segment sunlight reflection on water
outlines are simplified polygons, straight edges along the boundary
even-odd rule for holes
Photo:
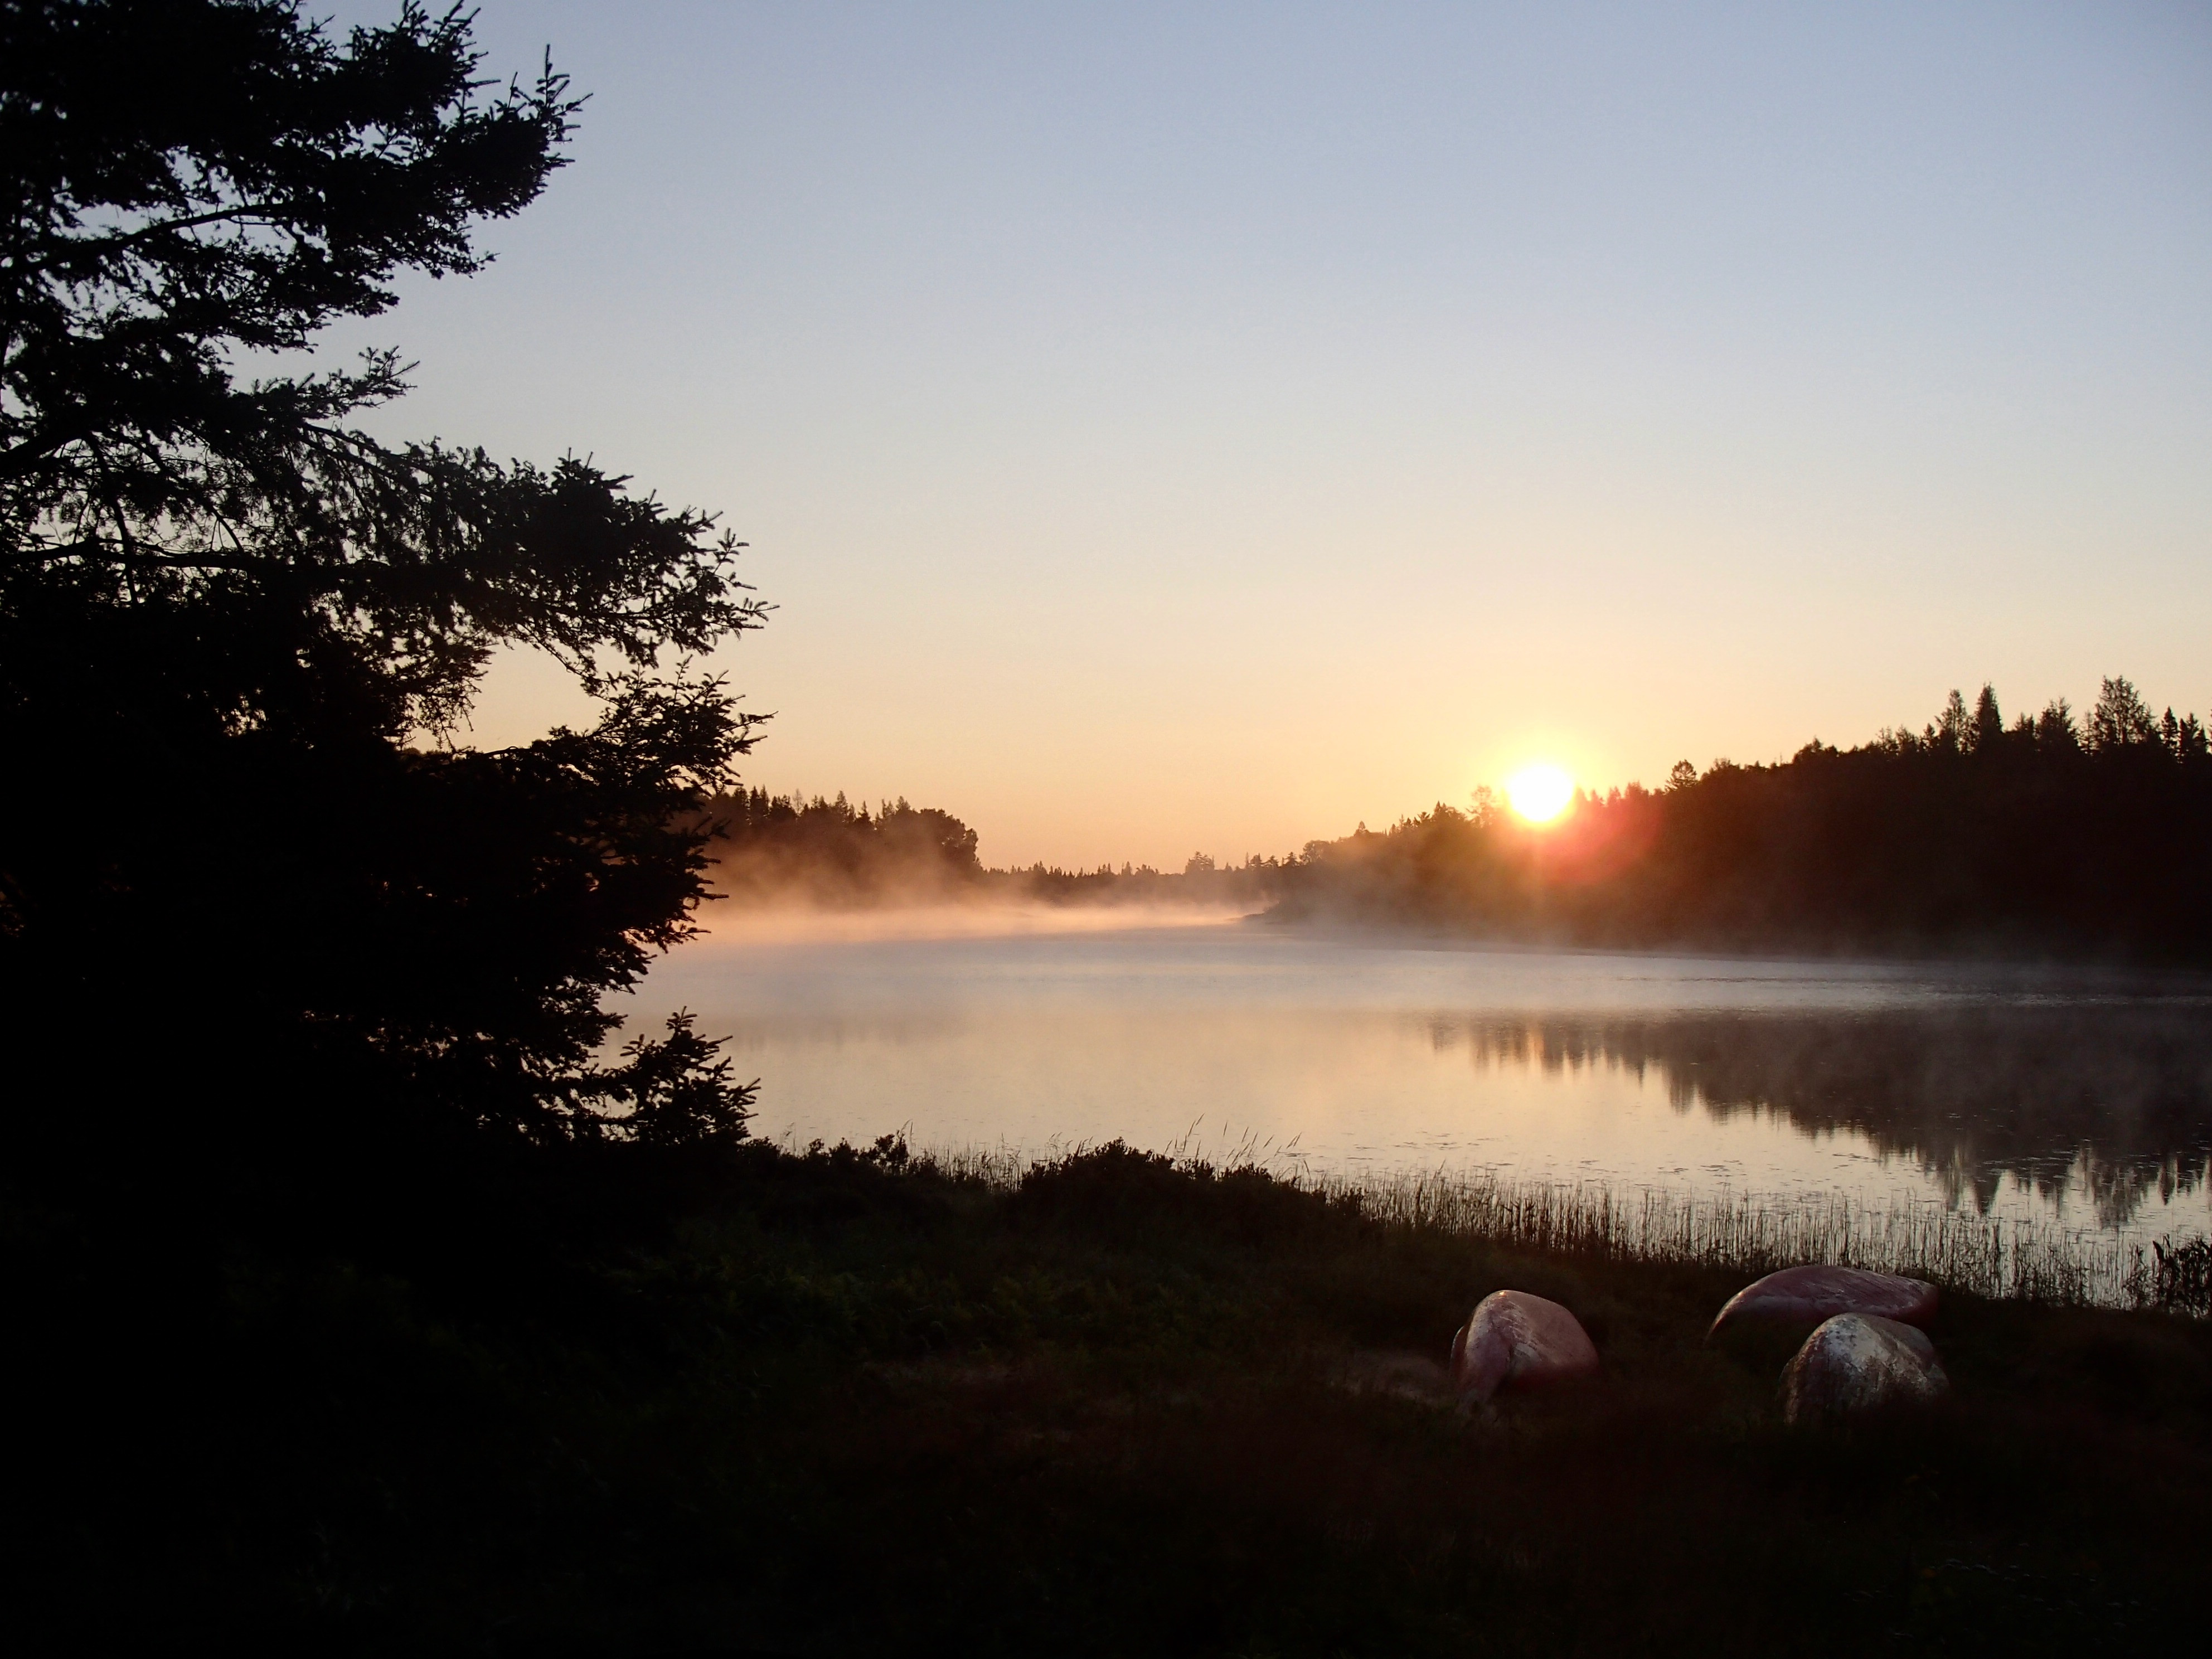
[[[775,1138],[865,1140],[902,1127],[916,1146],[1007,1147],[1034,1152],[1120,1137],[1139,1146],[1258,1149],[1317,1170],[1493,1169],[1516,1177],[1790,1195],[1838,1192],[1869,1204],[1927,1199],[1987,1212],[2163,1234],[2204,1231],[2212,1134],[2212,994],[2203,982],[1999,969],[1424,946],[1372,937],[1315,935],[1216,920],[1170,926],[1102,926],[1093,912],[1073,932],[1033,919],[995,934],[975,922],[757,926],[687,945],[655,969],[635,1012],[690,1006],[708,1034],[731,1033],[740,1073],[763,1079],[755,1131]]]

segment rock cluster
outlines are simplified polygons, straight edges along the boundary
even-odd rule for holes
[[[1771,1273],[1740,1291],[1719,1310],[1708,1337],[1738,1322],[1815,1327],[1782,1372],[1781,1394],[1784,1420],[1797,1425],[1934,1400],[1950,1386],[1929,1338],[1919,1328],[1935,1316],[1936,1291],[1922,1280],[1834,1266],[1808,1266]],[[1486,1401],[1496,1395],[1594,1375],[1600,1368],[1596,1349],[1574,1314],[1559,1304],[1520,1291],[1504,1290],[1486,1296],[1452,1340],[1449,1371],[1449,1389],[1462,1401]]]
[[[1504,1290],[1485,1297],[1452,1340],[1450,1371],[1454,1388],[1462,1398],[1485,1401],[1501,1390],[1532,1388],[1595,1374],[1600,1367],[1595,1348],[1572,1312],[1558,1304],[1522,1291]]]
[[[1923,1280],[1836,1266],[1817,1265],[1783,1270],[1753,1283],[1729,1300],[1714,1320],[1707,1339],[1739,1322],[1815,1328],[1782,1372],[1781,1394],[1784,1421],[1796,1425],[1935,1399],[1949,1387],[1931,1341],[1919,1327],[1932,1322],[1938,1301],[1935,1288]]]

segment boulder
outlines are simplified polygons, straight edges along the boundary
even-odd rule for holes
[[[1835,1266],[1808,1266],[1784,1270],[1760,1279],[1737,1293],[1720,1310],[1709,1331],[1708,1339],[1736,1321],[1752,1320],[1809,1326],[1842,1314],[1856,1314],[1915,1325],[1926,1325],[1934,1316],[1938,1296],[1933,1285],[1914,1279]]]
[[[1927,1335],[1913,1327],[1882,1316],[1844,1314],[1826,1320],[1812,1334],[1784,1370],[1781,1391],[1784,1420],[1794,1425],[1905,1404],[1929,1402],[1947,1391],[1950,1385]]]
[[[1559,1304],[1523,1292],[1506,1290],[1486,1297],[1453,1340],[1450,1370],[1455,1390],[1463,1398],[1484,1401],[1503,1389],[1531,1388],[1595,1374],[1600,1367],[1596,1350],[1574,1315]]]

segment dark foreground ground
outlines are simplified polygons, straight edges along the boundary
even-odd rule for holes
[[[20,1401],[9,1425],[6,1553],[15,1652],[111,1651],[125,1640],[250,1650],[505,1655],[978,1652],[1310,1654],[2194,1650],[2206,1628],[2212,1457],[2212,1328],[2170,1317],[1948,1300],[1935,1334],[1957,1389],[1942,1410],[1838,1431],[1786,1432],[1772,1398],[1787,1341],[1716,1352],[1700,1337],[1740,1274],[1533,1256],[1380,1224],[1255,1175],[1198,1175],[1109,1148],[995,1190],[872,1153],[789,1157],[756,1148],[667,1224],[653,1205],[562,1189],[458,1212],[396,1215],[365,1244],[287,1250],[184,1227],[173,1240],[18,1207],[9,1215],[8,1291]],[[1607,1361],[1601,1382],[1468,1416],[1423,1396],[1423,1370],[1480,1295],[1510,1285],[1560,1299],[1582,1316]]]

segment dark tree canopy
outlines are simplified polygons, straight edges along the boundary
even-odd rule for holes
[[[1285,915],[1338,914],[1594,945],[2094,957],[2207,964],[2212,954],[2212,743],[2197,715],[2154,714],[2128,679],[2106,678],[2083,729],[2062,699],[2007,725],[1990,686],[1971,706],[1958,690],[1921,732],[1888,731],[1848,751],[1814,742],[1780,765],[1677,764],[1662,791],[1638,787],[1579,798],[1566,819],[1540,830],[1517,824],[1485,799],[1470,813],[1442,805],[1382,834],[1315,844],[1285,878]]]
[[[0,17],[0,729],[9,778],[0,816],[0,957],[17,1040],[57,1058],[80,1103],[40,1101],[40,1121],[236,1116],[269,1121],[407,1109],[549,1138],[726,1138],[740,1133],[745,1096],[686,1024],[610,1069],[593,1059],[616,1020],[599,1003],[687,931],[703,866],[684,810],[729,782],[754,722],[684,661],[762,619],[711,514],[669,509],[586,461],[500,464],[478,448],[376,442],[351,422],[405,391],[394,351],[340,370],[300,363],[322,325],[385,310],[400,272],[466,275],[484,264],[476,228],[528,205],[558,167],[579,103],[550,64],[530,82],[484,81],[465,14],[405,6],[392,26],[334,33],[283,0],[12,0]],[[453,744],[492,653],[509,645],[552,653],[601,703],[599,721],[516,750],[483,751]],[[217,1074],[231,1109],[179,1097],[175,1079]]]

